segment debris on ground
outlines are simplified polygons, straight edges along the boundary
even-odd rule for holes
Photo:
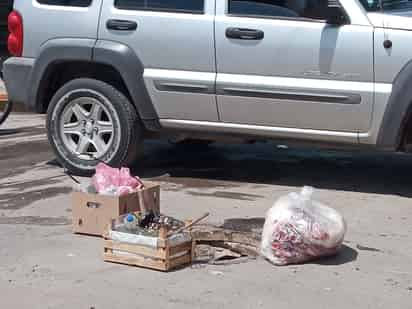
[[[208,272],[211,273],[209,274],[216,276],[222,276],[225,274],[223,272],[219,271],[212,270]]]
[[[312,199],[314,189],[310,187],[304,187],[300,193],[291,193],[281,197],[277,200],[272,208],[267,213],[262,236],[261,252],[263,256],[276,265],[284,265],[303,262],[323,256],[328,256],[336,254],[342,245],[346,231],[346,224],[344,219],[337,211],[318,202]]]
[[[241,263],[262,255],[276,265],[283,265],[304,262],[318,257],[336,254],[342,243],[346,230],[346,224],[342,216],[336,211],[312,199],[314,188],[304,187],[300,193],[291,193],[280,198],[268,212],[266,218],[242,218],[226,220],[222,226],[216,226],[198,223],[209,215],[208,213],[192,222],[183,222],[161,214],[159,202],[160,188],[150,193],[151,207],[146,207],[147,201],[142,192],[147,189],[140,179],[131,175],[128,168],[113,168],[103,163],[99,163],[90,185],[85,186],[69,175],[81,188],[81,194],[88,194],[92,196],[74,196],[73,214],[74,232],[104,236],[104,259],[108,261],[157,269],[166,271],[187,263],[198,263],[220,265]],[[131,200],[132,204],[138,205],[137,210],[132,207],[124,207],[125,215],[118,209],[117,204],[128,204],[117,201],[90,201],[102,194],[120,198],[134,193],[138,201]],[[108,213],[104,216],[96,212],[92,214],[91,209],[102,209],[103,204],[111,204],[117,210],[113,213]],[[81,213],[83,209],[87,209],[87,217],[92,216],[95,220],[86,220],[82,217],[77,218],[75,213]],[[100,222],[99,228],[93,229],[88,222]],[[102,228],[112,220],[109,230],[102,233]]]
[[[135,213],[122,216],[112,222],[110,227],[104,236],[104,252],[103,256],[105,261],[137,266],[164,271],[168,271],[192,263],[194,252],[194,243],[189,230],[193,225],[207,217],[208,213],[197,219],[198,220],[183,222],[171,217],[149,213],[145,215],[138,213]]]
[[[146,181],[143,183],[139,177],[131,175],[129,169],[124,167],[120,168],[113,168],[103,163],[99,163],[96,168],[96,172],[90,182],[81,182],[70,174],[66,173],[77,185],[72,195],[72,202],[73,232],[76,233],[101,236],[109,223],[121,215],[133,212],[140,212],[154,217],[160,213],[160,186],[158,183]],[[145,217],[142,222],[148,221],[148,225],[151,218]]]
[[[143,188],[143,183],[139,178],[135,176],[131,176],[129,168],[123,167],[119,169],[117,168],[113,168],[104,163],[99,163],[96,167],[96,172],[91,181],[97,193],[107,195],[114,195],[119,196],[128,194],[136,191]]]
[[[144,184],[140,178],[136,176],[132,176],[129,168],[125,167],[118,168],[114,168],[102,162],[100,162],[96,167],[95,172],[90,182],[84,183],[81,182],[67,171],[64,173],[77,184],[76,190],[81,192],[93,194],[99,194],[111,196],[121,196],[136,192],[144,188]]]
[[[359,244],[357,244],[356,247],[358,250],[365,251],[378,252],[382,252],[382,250],[376,248],[364,246]]]
[[[195,258],[194,262],[199,263],[204,263],[218,265],[224,265],[242,263],[258,257],[261,239],[261,233],[263,224],[263,220],[259,218],[253,218],[249,219],[231,219],[225,220],[224,224],[220,226],[205,224],[198,225],[193,228],[191,232],[193,238],[196,243]],[[240,224],[232,224],[237,221]]]

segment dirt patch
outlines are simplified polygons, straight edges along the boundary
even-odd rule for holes
[[[20,137],[18,138],[44,134],[46,134],[45,129],[45,128],[41,126],[36,126],[38,127],[21,127],[17,129],[4,129],[0,130],[0,140],[3,139],[8,139],[11,137]]]
[[[44,186],[54,184],[60,179],[64,179],[65,175],[57,176],[56,176],[45,178],[38,180],[27,181],[23,182],[19,181],[7,182],[1,184],[1,188],[4,189],[14,190],[20,192],[28,188]]]
[[[67,218],[63,217],[48,217],[28,216],[22,216],[18,217],[0,217],[0,224],[21,224],[30,225],[45,226],[49,226],[70,225],[72,221]]]
[[[238,200],[253,201],[255,201],[261,198],[265,197],[260,195],[248,194],[239,192],[219,191],[215,191],[211,193],[198,192],[192,191],[188,191],[187,193],[193,196],[215,197],[222,198]]]
[[[247,232],[260,231],[264,228],[263,227],[265,220],[265,218],[259,217],[255,217],[257,218],[236,218],[226,219],[221,227],[227,229],[242,232]]]
[[[169,184],[176,185],[172,187],[161,188],[167,191],[175,191],[193,188],[200,189],[226,188],[235,187],[236,185],[225,182],[213,180],[198,178],[178,177],[163,176],[156,177],[149,179],[153,181],[163,182]]]
[[[4,146],[2,145],[0,153],[0,178],[11,177],[23,173],[29,169],[33,168],[34,165],[46,160],[49,158],[53,157],[50,146],[47,140],[37,141],[27,142]]]
[[[72,187],[59,187],[55,188],[49,188],[30,191],[19,194],[16,194],[16,192],[9,193],[0,195],[0,209],[15,210],[23,208],[28,206],[34,202],[40,200],[45,199],[56,196],[62,194],[67,194],[72,191]]]

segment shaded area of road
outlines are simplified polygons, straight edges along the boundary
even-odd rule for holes
[[[340,152],[320,150],[296,149],[278,149],[274,143],[259,143],[251,145],[224,145],[218,144],[203,148],[199,151],[192,149],[173,147],[164,142],[147,142],[145,160],[136,166],[136,172],[145,177],[152,177],[166,174],[171,176],[166,178],[171,181],[188,178],[214,180],[295,186],[311,185],[319,188],[371,193],[403,195],[401,196],[412,197],[411,183],[412,156],[399,154],[388,154],[372,152]]]
[[[278,149],[275,144],[271,142],[242,145],[234,144],[227,145],[215,144],[198,149],[187,147],[178,147],[170,144],[166,141],[148,141],[145,145],[145,157],[134,166],[134,172],[142,177],[152,178],[193,188],[214,187],[221,181],[282,185],[298,187],[305,185],[311,185],[319,188],[359,192],[400,195],[406,197],[412,197],[411,183],[412,156],[400,154],[390,154],[370,152],[342,152],[301,149]],[[0,178],[8,177],[28,170],[35,164],[42,162],[53,162],[54,156],[46,139],[37,137],[44,133],[44,129],[37,127],[26,127],[17,131],[9,130],[0,130]],[[16,142],[9,142],[12,137],[16,136]],[[244,199],[253,198],[245,194]],[[217,195],[227,194],[216,192]],[[1,142],[7,139],[7,143]]]

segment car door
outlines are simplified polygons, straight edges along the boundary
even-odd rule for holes
[[[145,85],[160,119],[182,119],[212,121],[217,121],[218,117],[215,94],[215,82],[216,76],[214,38],[214,0],[104,0],[100,23],[99,40],[108,40],[125,44],[133,49],[144,67],[144,75]],[[127,29],[127,25],[133,25],[132,29]]]
[[[217,3],[216,31],[217,89],[217,99],[220,117],[223,122],[289,128],[311,129],[332,131],[359,132],[367,131],[370,125],[373,105],[373,28],[364,20],[357,15],[347,24],[339,26],[327,24],[325,20],[326,4],[316,0],[225,0]]]

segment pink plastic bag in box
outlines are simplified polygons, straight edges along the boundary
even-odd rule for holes
[[[97,192],[101,194],[118,195],[124,195],[137,190],[143,188],[143,184],[141,180],[137,177],[131,176],[129,168],[124,167],[120,168],[113,168],[103,163],[99,163],[96,167],[96,173],[92,178],[92,182]]]

